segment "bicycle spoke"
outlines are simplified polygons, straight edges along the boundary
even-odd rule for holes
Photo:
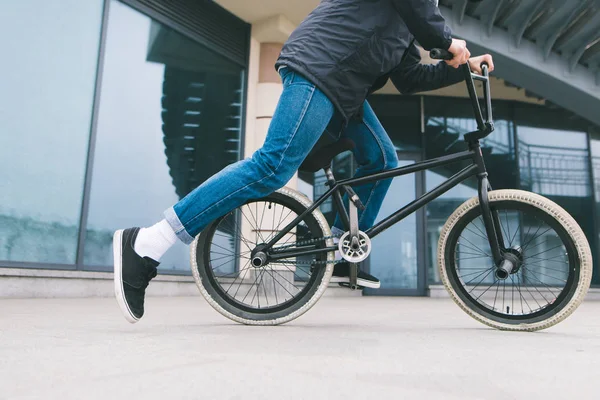
[[[521,232],[522,230],[520,219],[517,216],[518,224],[518,225],[512,237],[509,242],[511,247],[512,247],[514,242],[515,242],[517,235],[517,233]]]
[[[485,240],[486,241],[488,240],[486,236],[483,236],[475,232],[474,232],[466,227],[465,226],[465,230],[466,230],[470,232],[474,235],[479,237]]]
[[[484,276],[468,293],[470,293],[476,288],[486,279],[490,272],[492,272],[491,270],[486,274]]]
[[[213,243],[211,244],[222,249],[226,251],[230,251],[230,249],[228,249],[215,243]],[[211,251],[212,253],[212,250]]]
[[[503,298],[502,305],[503,303],[502,308],[502,312],[504,312],[505,300],[506,284],[506,280],[503,280],[503,295],[502,300]]]
[[[460,278],[464,278],[468,276],[471,276],[475,274],[480,274],[482,273],[489,270],[490,269],[495,268],[493,267],[492,267],[487,270],[483,270],[485,271],[481,272],[481,269],[478,269],[476,270],[480,272],[475,272],[464,275],[459,275]],[[477,279],[476,277],[475,279]]]
[[[536,236],[539,231],[540,230],[542,226],[540,225],[539,225],[536,231],[533,235],[534,239],[536,237],[538,236]],[[529,240],[520,247],[524,248],[530,243],[531,239]]]
[[[528,247],[522,251],[528,250],[526,251],[530,251],[535,248],[545,244],[548,243],[549,239],[550,238],[546,238],[546,240],[538,243],[534,246],[532,247]]]
[[[219,268],[224,265],[229,264],[229,261],[227,261],[223,263],[216,267],[212,268],[213,271],[218,269]],[[211,261],[211,265],[212,267],[212,263]],[[248,260],[250,260],[249,257]]]
[[[502,219],[500,215],[498,215],[498,221],[500,225],[501,229],[501,231],[507,239],[510,239],[510,235],[507,234],[505,229],[501,221],[502,221]],[[506,215],[506,210],[505,213],[505,217],[507,218]],[[510,246],[510,241],[509,243],[509,248]],[[506,218],[507,222],[508,224],[508,221]]]
[[[244,272],[244,277],[241,278],[242,282],[250,268],[246,268],[246,265],[250,265],[250,264],[249,260],[244,266],[244,268],[242,268],[246,270],[246,272]],[[234,280],[226,291],[227,294],[231,288],[240,276],[239,274]],[[233,297],[234,298],[236,298],[238,293],[241,286],[241,283]]]
[[[240,255],[225,255],[225,256],[217,258],[211,258],[211,264],[215,261],[219,261],[226,258],[230,260],[235,259],[236,257],[244,259],[251,259],[248,257],[243,257]],[[213,252],[210,253],[213,254]]]
[[[294,295],[287,290],[287,288],[283,285],[276,279],[275,280],[273,273],[274,271],[271,267],[271,272],[269,272],[266,268],[265,271],[266,271],[273,277],[274,281],[280,285],[290,296],[294,297]],[[275,292],[276,294],[276,289]],[[269,267],[268,265],[267,267]]]
[[[220,278],[225,278],[234,275],[239,275],[244,269],[243,270],[235,271],[228,274],[220,275],[217,276]],[[251,269],[252,267],[248,268],[246,269]]]
[[[261,277],[264,270],[264,267],[257,275],[254,282],[242,300],[242,302],[244,302],[254,286],[257,282],[259,277]],[[258,291],[258,286],[257,289]]]
[[[295,284],[286,279],[285,277],[281,276],[282,278],[295,287],[296,287]],[[281,264],[285,267],[290,271],[294,273],[295,273],[295,271],[291,269],[284,264]]]
[[[530,239],[527,243],[527,244],[522,247],[524,250],[527,249],[532,249],[528,247],[530,243],[531,243],[536,239],[543,236],[546,232],[548,232],[553,229],[550,227],[540,234]],[[537,246],[531,247],[534,248],[540,245],[535,245]]]
[[[294,263],[295,267],[300,269],[301,271],[307,273],[307,275],[310,271],[310,267],[303,267]],[[268,265],[281,265],[285,266],[285,264],[293,264],[291,263],[276,262],[272,262]],[[302,269],[305,268],[307,269]],[[292,271],[294,270],[289,270]]]
[[[512,283],[511,290],[511,309],[514,316],[514,282],[512,275],[509,275],[513,284]]]
[[[277,298],[277,289],[275,285],[275,279],[273,275],[274,274],[270,274],[273,281],[273,288],[275,296],[276,302],[278,305],[279,303],[279,302]]]
[[[236,253],[233,251],[229,251],[229,254],[221,253],[211,249],[211,254],[215,254],[227,256],[228,255],[235,255]],[[246,251],[242,252],[237,253],[237,254],[242,255],[249,253],[251,253],[251,250]]]
[[[537,287],[538,286],[534,286],[534,288],[546,302],[547,304],[551,304],[550,303],[546,297],[541,293]],[[555,293],[551,292],[549,292],[553,294]],[[555,297],[553,300],[554,300],[557,298]],[[539,281],[542,283],[544,282]]]
[[[552,262],[557,262],[563,264],[568,264],[568,261],[556,261],[557,258],[565,257],[566,253],[565,255],[561,255],[550,258],[545,259],[534,257],[527,257],[527,259],[531,259],[543,261]]]
[[[493,309],[495,309],[496,302],[497,298],[500,285],[500,280],[496,281],[498,282],[494,299]]]
[[[471,246],[466,245],[463,243],[459,243],[460,246],[463,246],[470,250],[472,250],[478,252],[477,254],[481,254],[486,256],[488,257],[492,257],[492,256],[484,252],[479,249],[470,247]],[[465,240],[467,239],[462,238]]]
[[[469,257],[459,258],[456,260],[463,260],[461,261],[476,259],[487,258],[491,258],[487,256],[478,256],[476,257]]]
[[[561,245],[558,245],[550,249],[548,249],[544,251],[533,255],[532,257],[535,256],[551,251],[560,247],[563,247],[563,244],[559,244]]]
[[[229,224],[233,230],[234,230],[237,235],[237,236],[250,251],[254,248],[253,247],[242,234],[241,230],[241,226],[240,228],[236,222],[235,226],[234,223],[229,220],[229,217],[231,217],[235,220],[236,218],[232,215],[234,214],[230,214],[222,220]]]
[[[477,255],[482,253],[473,253],[461,251],[457,251],[456,254],[463,254],[476,256]],[[484,256],[479,257],[479,258],[490,257],[486,255]]]
[[[528,262],[524,262],[523,265],[524,266],[533,266],[545,269],[556,272],[563,273],[568,273],[568,270],[565,270],[555,269],[542,265],[535,263]]]
[[[258,237],[258,228],[252,225],[252,223],[246,215],[243,210],[243,208],[240,208],[240,212],[252,229],[250,229],[256,232]]]
[[[472,221],[473,226],[481,233],[482,237],[486,237],[487,239],[487,233],[486,233],[480,229],[478,225],[473,222],[475,221]],[[481,222],[481,224],[484,228],[485,231],[485,222],[484,222],[482,217],[480,215],[479,219]]]
[[[260,289],[260,285],[262,282],[262,281],[264,274],[264,269],[259,272],[260,280],[258,284],[257,285],[255,293],[253,297],[250,302],[251,305],[254,301],[254,298],[257,298],[257,305],[259,309],[260,307],[260,293],[259,295]]]
[[[532,298],[536,303],[537,304],[539,308],[537,309],[541,309],[542,307],[537,300],[530,291],[528,287],[526,285],[525,288]]]
[[[258,216],[258,201],[254,203],[256,215],[256,218],[249,206],[248,208],[250,209],[250,213],[254,220],[256,224],[256,233],[258,237],[260,240],[260,242],[265,243],[264,237],[262,235],[262,224],[261,226],[258,222],[257,214]]]
[[[286,216],[282,218],[280,218],[280,220],[277,226],[276,225],[276,230],[278,231],[281,229],[279,229],[282,223],[286,220],[287,220],[288,216],[294,211],[290,210]]]
[[[489,287],[478,296],[475,300],[477,300],[483,296],[490,288],[496,284],[496,282],[498,282],[501,280],[495,280]]]
[[[547,288],[549,292],[554,295],[556,294],[552,291],[555,290],[559,290],[559,296],[561,291],[562,293],[562,290],[555,287],[550,286],[545,283],[538,278],[532,275],[532,277]],[[534,285],[533,287],[536,288],[538,287]],[[556,297],[558,297],[557,295]]]
[[[522,294],[521,290],[522,286],[520,282],[520,278],[518,274],[517,277],[518,283],[520,298],[521,296],[521,305],[522,313],[524,314],[523,306],[522,301],[525,300],[526,305],[529,307],[530,311],[533,311],[531,307],[528,303],[527,301]]]

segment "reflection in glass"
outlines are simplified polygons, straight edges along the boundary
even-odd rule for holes
[[[0,260],[27,262],[75,264],[88,143],[93,105],[103,4],[102,0],[48,2],[28,0],[2,2],[0,17],[0,35],[3,39],[0,67],[1,84],[0,95]]]
[[[243,71],[240,67],[117,1],[111,1],[110,6],[92,185],[84,263],[91,266],[108,266],[112,265],[111,240],[113,230],[133,226],[147,226],[161,219],[162,212],[222,168],[239,159],[242,104]],[[188,269],[188,247],[178,242],[161,261],[162,270]]]
[[[582,132],[565,131],[524,126],[519,126],[519,160],[521,176],[521,185],[522,189],[549,196],[586,197],[591,196],[591,186],[589,180],[589,163],[586,134]]]
[[[370,258],[370,273],[379,278],[383,289],[417,289],[418,271],[418,261],[417,214],[414,213],[394,225],[372,240],[372,252]],[[415,199],[415,175],[411,174],[394,178],[377,218],[376,224]],[[414,162],[400,161],[398,166],[406,166]]]

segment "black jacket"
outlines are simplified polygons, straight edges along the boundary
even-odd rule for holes
[[[414,38],[427,50],[434,48],[448,49],[451,43],[451,33],[433,0],[323,0],[298,27],[286,42],[276,63],[276,68],[286,66],[301,74],[323,91],[347,120],[357,114],[368,94],[380,87],[390,78],[402,92],[412,92],[440,87],[444,83],[450,84],[460,81],[460,75],[443,63],[433,66],[423,66],[418,63],[420,57],[414,43]]]
[[[420,52],[413,42],[407,50],[401,64],[392,70],[390,74],[386,74],[377,79],[369,91],[370,94],[381,88],[391,79],[395,87],[403,94],[412,94],[417,92],[433,90],[449,86],[464,80],[464,73],[461,68],[457,69],[448,66],[444,61],[434,65],[428,65],[420,64],[421,59]]]

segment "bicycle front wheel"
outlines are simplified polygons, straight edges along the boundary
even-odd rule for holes
[[[497,230],[501,234],[504,245],[502,251],[514,255],[513,259],[518,260],[510,273],[498,272],[492,257],[478,198],[469,199],[453,213],[442,230],[438,246],[438,255],[440,274],[443,283],[453,299],[465,312],[480,322],[501,330],[533,331],[547,328],[556,324],[568,317],[584,299],[590,284],[592,273],[592,260],[590,248],[584,233],[573,218],[562,208],[548,199],[533,193],[516,190],[501,190],[489,192],[490,208],[500,226]]]
[[[306,210],[312,203],[303,195],[288,188],[283,188],[262,199],[252,200],[213,222],[196,238],[191,247],[192,272],[201,293],[213,308],[223,315],[237,322],[253,325],[275,325],[288,322],[302,315],[314,305],[326,289],[332,274],[334,252],[322,252],[299,256],[254,263],[257,252]],[[286,251],[315,249],[333,246],[330,228],[323,214],[317,209],[300,220],[290,232],[286,234],[273,246],[272,250]]]

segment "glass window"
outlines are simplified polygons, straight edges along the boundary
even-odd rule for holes
[[[418,221],[417,214],[413,213],[389,228],[373,239],[370,260],[370,273],[378,277],[381,281],[381,289],[418,289],[418,248],[417,225]],[[416,184],[417,174],[409,174],[394,178],[387,194],[375,223],[378,223],[391,215],[402,207],[416,199]],[[414,162],[400,159],[399,167],[408,166]]]
[[[86,265],[95,267],[112,265],[111,243],[113,230],[134,226],[149,226],[162,218],[162,212],[222,168],[239,159],[241,137],[243,69],[191,40],[121,3],[112,0],[110,6],[93,172],[89,215],[84,257]],[[161,259],[162,270],[189,270],[189,248],[180,242]]]
[[[2,42],[2,61],[0,65],[0,200],[0,260],[43,263],[74,264],[76,260],[77,241],[95,86],[103,5],[103,0],[46,2],[33,0],[3,2],[0,17],[0,37],[5,38]]]

